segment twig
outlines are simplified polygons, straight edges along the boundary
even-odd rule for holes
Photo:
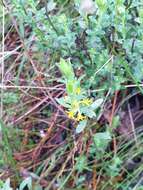
[[[45,89],[52,90],[65,90],[62,88],[54,87],[40,86],[28,86],[30,85],[26,86],[22,86],[14,85],[16,86],[8,85],[4,85],[0,84],[0,88],[3,89],[40,89],[47,90]]]
[[[137,190],[140,184],[142,183],[143,178],[142,176],[134,187],[133,190]]]
[[[39,74],[37,69],[33,61],[30,56],[25,44],[24,40],[21,38],[20,37],[20,42],[21,42],[23,47],[25,51],[25,53],[29,60],[33,68],[34,72],[38,75]],[[13,16],[9,14],[15,28],[17,33],[18,33],[19,37],[21,36],[19,32],[19,30],[16,22]],[[8,6],[6,2],[4,2],[5,6],[10,14],[11,10]]]
[[[112,110],[109,123],[110,128],[112,126],[113,118],[114,118],[115,110],[116,106],[117,98],[119,91],[115,91],[115,94],[113,102]],[[116,155],[117,149],[117,144],[115,136],[113,138],[113,143],[114,155]]]
[[[113,56],[111,56],[100,68],[96,71],[90,80],[90,84],[92,84],[92,82],[93,82],[96,75],[97,74],[110,62],[113,58]]]
[[[128,88],[139,87],[143,87],[143,84],[137,84],[139,85],[135,84],[130,84],[132,85],[126,85],[123,87]]]
[[[25,113],[13,122],[16,123],[18,122],[27,116],[31,113],[41,105],[46,101],[50,98],[49,97],[45,97],[44,99],[39,102],[27,112]]]
[[[66,166],[68,162],[71,158],[75,151],[74,148],[75,150],[75,146],[71,152],[70,152],[65,161],[62,165],[59,172],[56,174],[55,178],[52,179],[48,186],[48,187],[45,188],[45,190],[50,190],[51,188],[51,187],[56,180],[57,179],[61,176],[64,171]],[[60,187],[59,187],[58,190],[62,188]],[[72,174],[71,172],[70,174]]]
[[[115,111],[116,101],[117,103],[117,98],[119,91],[115,91],[115,94],[113,102],[112,110],[110,118],[109,126],[111,127],[112,125],[112,123]]]
[[[138,144],[136,134],[135,127],[133,119],[131,110],[130,105],[128,102],[128,111],[131,125],[134,137],[134,139],[136,143],[137,144]]]
[[[3,5],[2,13],[3,11],[2,24],[2,56],[1,71],[1,82],[3,86],[4,82],[4,51],[5,43],[4,45],[5,42],[4,37],[5,39],[5,34],[4,36],[5,30],[5,24],[4,26],[5,20],[5,8]],[[1,100],[0,113],[0,117],[2,120],[3,112],[3,97],[4,89],[1,88]]]

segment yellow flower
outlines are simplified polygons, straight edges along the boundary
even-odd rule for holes
[[[78,113],[76,120],[79,121],[86,119],[86,116],[85,116],[80,113]]]
[[[66,112],[69,118],[71,119],[75,119],[74,116],[74,112],[72,111],[68,111]]]
[[[85,99],[84,99],[80,102],[83,104],[87,106],[88,106],[92,103],[92,99],[87,98]]]
[[[81,90],[80,86],[79,88],[78,86],[75,91],[77,93],[75,94],[80,94]]]

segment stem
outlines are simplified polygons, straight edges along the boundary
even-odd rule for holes
[[[48,13],[47,4],[46,0],[45,1],[45,5],[46,15],[49,23],[57,35],[58,37],[59,35],[59,33],[55,26],[53,24],[50,18]]]

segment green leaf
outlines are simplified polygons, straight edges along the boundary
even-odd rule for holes
[[[119,173],[121,169],[122,160],[118,157],[116,156],[114,157],[113,157],[112,161],[108,168],[107,169],[107,173],[111,175],[110,176],[114,177],[120,174]]]
[[[64,98],[63,97],[61,98],[56,98],[56,101],[61,105],[66,108],[70,108],[71,106],[67,103],[66,102]]]
[[[50,0],[47,5],[48,11],[52,11],[56,6],[56,3],[52,0]]]
[[[58,66],[60,70],[63,75],[63,77],[64,75],[66,79],[71,80],[72,79],[73,81],[74,77],[74,72],[71,64],[70,61],[66,62],[62,57],[60,60],[60,63],[56,65]]]
[[[34,190],[42,190],[43,189],[38,183],[35,187],[34,185]]]
[[[107,6],[107,1],[105,0],[96,0],[97,5],[100,10],[104,12],[106,10]]]
[[[96,117],[96,113],[92,110],[91,109],[90,107],[83,107],[85,108],[81,108],[81,112],[85,115],[90,118]]]
[[[76,159],[77,163],[76,161],[76,169],[80,172],[82,172],[86,167],[87,169],[87,157],[83,155],[82,155],[77,158]]]
[[[0,188],[2,188],[4,183],[2,182],[4,181],[0,180]]]
[[[3,185],[3,188],[0,190],[13,190],[10,186],[10,178],[8,178]]]
[[[29,189],[30,190],[32,189],[32,179],[33,178],[29,177],[27,178],[23,181],[22,182],[20,185],[19,190],[24,190],[25,187],[28,187]]]
[[[76,128],[76,133],[81,133],[85,128],[87,124],[87,120],[83,120],[82,122],[81,120]]]
[[[119,125],[120,123],[120,119],[119,115],[115,116],[114,115],[112,122],[112,128],[116,129]]]
[[[13,92],[5,92],[2,98],[3,99],[3,103],[8,104],[17,103],[19,101],[19,97],[17,93]]]
[[[72,94],[74,91],[74,81],[68,81],[66,85],[66,89],[68,94]]]
[[[107,132],[103,132],[97,133],[94,135],[94,142],[97,148],[97,149],[102,151],[106,148],[108,144],[111,140],[112,139],[110,134],[107,130]]]
[[[100,107],[103,102],[103,99],[101,98],[96,100],[91,104],[91,109],[94,110]]]

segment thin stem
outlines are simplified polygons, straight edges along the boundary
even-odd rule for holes
[[[46,15],[49,23],[57,35],[58,36],[59,36],[59,32],[58,31],[52,22],[48,13],[47,3],[46,0],[45,1],[45,5]]]
[[[3,87],[4,81],[4,39],[5,35],[4,37],[5,28],[4,24],[5,20],[5,8],[3,5],[3,11],[2,26],[2,55],[1,70],[1,83]],[[0,117],[2,120],[3,112],[3,95],[4,91],[3,93],[4,89],[2,87],[1,90],[1,100],[0,113]]]

